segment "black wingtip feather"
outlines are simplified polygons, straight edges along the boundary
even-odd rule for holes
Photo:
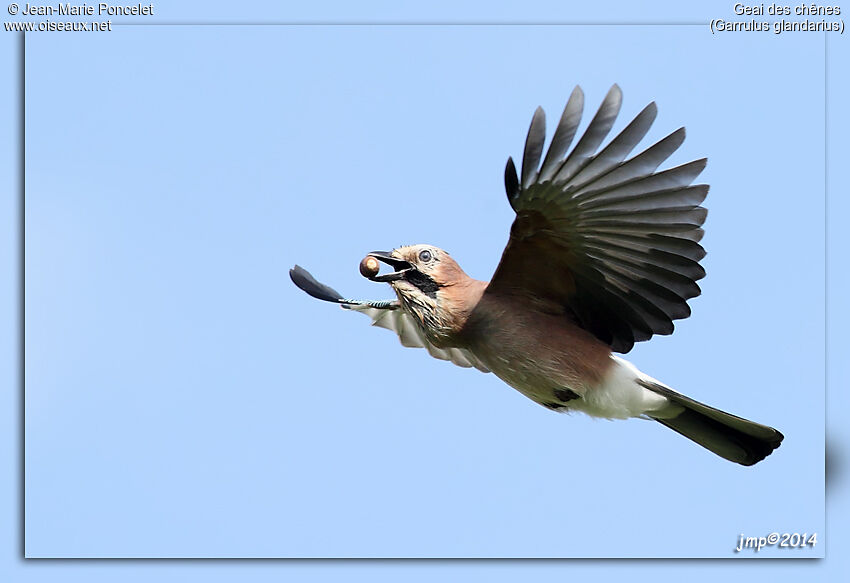
[[[609,101],[616,102],[617,106],[617,111],[619,111],[619,108],[622,104],[623,94],[621,89],[618,84],[614,83],[609,90],[603,102]]]
[[[692,161],[694,162],[688,163],[693,165],[694,167],[699,169],[698,174],[704,170],[707,165],[708,159],[705,157]]]
[[[520,190],[519,187],[519,182],[516,168],[511,156],[509,158],[506,164],[504,176],[506,192],[509,201],[512,207],[515,199],[518,195]]]
[[[533,115],[527,136],[522,163],[521,174],[521,184],[525,189],[534,182],[537,176],[537,171],[543,151],[545,140],[545,114],[543,108],[538,106]]]
[[[319,282],[306,270],[298,265],[295,265],[289,272],[290,277],[294,284],[309,295],[320,300],[338,303],[343,299],[340,293],[332,288]]]
[[[584,94],[580,87],[576,85],[565,106],[554,135],[541,167],[538,180],[543,181],[550,180],[558,169],[574,137],[581,119],[584,103]]]

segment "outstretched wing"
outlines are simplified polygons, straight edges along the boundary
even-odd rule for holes
[[[706,275],[699,263],[706,253],[699,243],[707,211],[700,206],[708,191],[708,185],[690,185],[707,164],[705,158],[657,173],[657,169],[682,143],[686,134],[682,127],[629,160],[625,159],[646,134],[658,113],[652,102],[605,147],[596,152],[611,129],[619,112],[623,93],[614,85],[573,150],[566,153],[579,125],[584,98],[579,86],[572,93],[541,166],[545,137],[545,116],[541,108],[534,113],[525,146],[520,178],[511,159],[506,163],[505,182],[508,198],[516,214],[509,241],[486,293],[514,295],[535,303],[541,309],[563,314],[618,352],[628,352],[636,341],[673,332],[673,320],[690,316],[687,300],[701,294],[697,281]]]
[[[334,289],[317,281],[308,271],[297,265],[289,271],[292,280],[298,287],[310,295],[321,300],[340,304],[342,308],[366,314],[372,321],[372,325],[391,330],[397,334],[402,345],[406,347],[424,348],[435,358],[448,361],[465,368],[476,368],[483,372],[491,372],[467,350],[456,348],[438,348],[428,342],[417,326],[412,316],[403,310],[397,300],[385,301],[369,301],[346,299]]]

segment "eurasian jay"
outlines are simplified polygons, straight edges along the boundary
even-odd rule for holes
[[[516,214],[503,255],[490,283],[470,278],[446,251],[432,245],[408,245],[389,252],[371,252],[361,265],[361,272],[375,282],[388,282],[398,298],[389,302],[348,300],[297,265],[289,272],[295,284],[312,296],[370,316],[375,325],[395,331],[405,347],[425,347],[432,356],[491,373],[532,400],[553,411],[578,411],[606,419],[649,418],[665,425],[725,459],[747,466],[757,463],[779,446],[784,436],[779,431],[703,404],[671,389],[613,353],[629,353],[635,342],[673,333],[673,321],[691,315],[687,300],[702,293],[696,282],[706,274],[699,262],[706,254],[700,243],[707,211],[701,206],[709,186],[691,184],[707,164],[705,158],[659,172],[658,168],[682,143],[686,134],[683,127],[626,161],[626,157],[647,133],[657,114],[655,103],[648,104],[622,132],[597,152],[613,125],[621,106],[622,91],[614,84],[572,152],[566,153],[579,125],[584,99],[579,86],[572,92],[544,158],[545,116],[539,107],[534,114],[526,140],[520,176],[509,157],[504,175],[507,197]],[[388,264],[394,271],[380,275],[376,259]]]

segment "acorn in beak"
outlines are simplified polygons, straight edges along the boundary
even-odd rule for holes
[[[390,282],[402,279],[415,268],[412,264],[405,260],[394,257],[391,253],[382,251],[372,251],[361,261],[360,268],[361,274],[372,281],[379,282]],[[383,262],[391,266],[396,271],[382,275],[378,275],[379,266],[376,260]]]

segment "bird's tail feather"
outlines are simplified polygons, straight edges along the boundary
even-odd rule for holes
[[[750,466],[762,460],[778,448],[784,437],[779,431],[773,428],[738,417],[689,398],[661,384],[641,379],[639,383],[646,388],[665,397],[672,402],[682,406],[682,412],[673,417],[652,418],[727,460],[746,466]]]

